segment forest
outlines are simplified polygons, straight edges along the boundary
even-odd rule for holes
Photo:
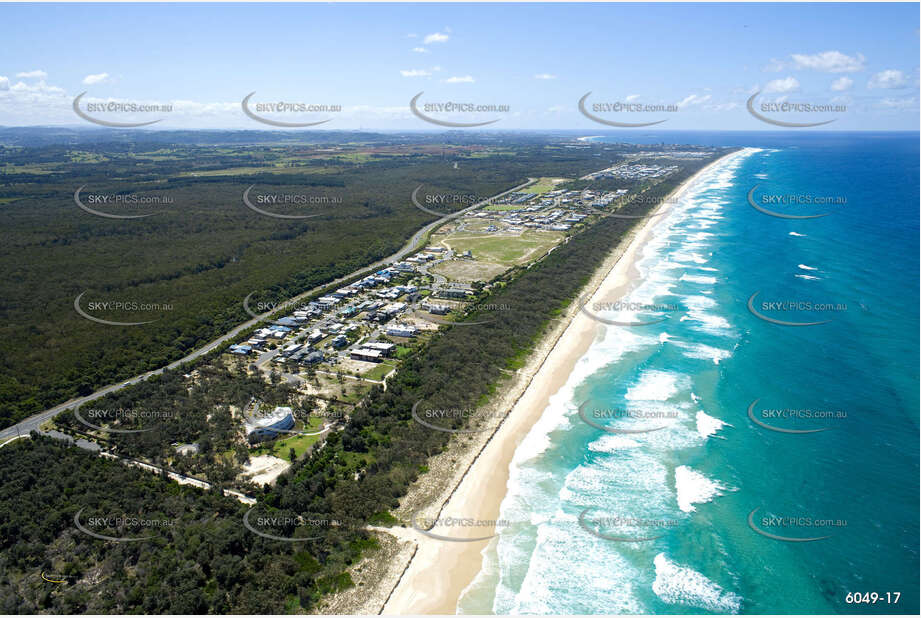
[[[300,144],[230,145],[162,143],[163,138],[118,131],[118,141],[102,141],[102,133],[59,130],[56,144],[45,144],[47,134],[0,130],[0,289],[0,428],[81,394],[175,361],[248,318],[241,301],[254,290],[258,297],[287,298],[358,269],[397,250],[417,229],[434,218],[412,206],[409,196],[420,183],[433,192],[490,195],[540,175],[579,175],[605,166],[638,147],[611,144],[573,147],[551,139],[462,138],[451,144],[424,136],[413,142],[402,136],[365,136],[367,141],[330,146],[326,137],[312,141],[302,135]],[[315,196],[337,201],[311,208],[307,219],[280,219],[259,214],[243,205],[242,194],[251,185],[258,194]],[[94,203],[91,208],[111,214],[151,214],[141,219],[114,219],[96,216],[78,207],[73,194],[81,188],[83,200],[108,196],[161,200],[113,209],[108,203]],[[97,323],[77,313],[75,303],[91,317],[117,322],[143,322],[132,326]],[[276,214],[308,212],[300,207],[274,210]]]
[[[411,419],[412,405],[421,399],[439,407],[471,408],[484,403],[499,385],[503,371],[519,367],[552,321],[566,309],[611,249],[640,220],[604,217],[528,268],[514,271],[494,287],[485,306],[502,309],[467,316],[472,325],[445,327],[393,375],[386,390],[376,386],[352,412],[346,426],[300,460],[271,487],[256,492],[261,512],[285,514],[285,523],[273,529],[275,534],[298,536],[309,532],[291,522],[301,518],[334,523],[309,531],[311,537],[292,554],[292,543],[240,536],[230,521],[244,512],[224,497],[187,489],[44,440],[7,446],[0,453],[3,495],[0,505],[10,516],[4,520],[0,597],[6,611],[89,609],[100,612],[123,611],[240,611],[309,610],[323,594],[350,583],[346,568],[374,544],[363,527],[394,522],[390,513],[432,456],[446,449],[450,434],[425,427]],[[83,504],[137,513],[150,508],[192,524],[170,528],[169,534],[189,534],[171,541],[145,541],[135,545],[76,538],[69,520]],[[74,585],[56,593],[35,583],[36,571],[45,568],[73,575]],[[708,161],[682,163],[681,171],[647,191],[646,197],[663,196]],[[120,401],[127,406],[141,405],[153,396],[149,391],[131,388]],[[623,206],[622,214],[645,214],[656,200],[646,199]],[[35,524],[28,513],[48,513],[42,524]],[[195,515],[208,511],[210,518],[203,524]],[[129,564],[129,569],[112,569],[111,564]],[[124,483],[130,491],[116,492]]]
[[[0,612],[7,614],[38,613],[258,614],[289,613],[308,608],[322,595],[351,583],[341,572],[375,541],[329,526],[311,531],[312,536],[323,535],[322,541],[280,542],[255,534],[242,524],[247,507],[234,499],[167,481],[158,476],[106,460],[49,438],[33,435],[32,439],[17,441],[0,449]],[[117,538],[148,536],[146,540],[125,542],[98,539],[80,530],[74,523],[77,516],[86,530]],[[123,526],[93,525],[94,520],[119,518],[126,520]],[[156,528],[132,525],[136,522],[169,522]],[[279,518],[293,517],[292,513],[275,512]]]

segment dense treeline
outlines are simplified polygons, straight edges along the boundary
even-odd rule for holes
[[[247,507],[231,498],[180,485],[40,436],[0,448],[0,613],[32,613],[263,614],[288,613],[310,608],[319,596],[349,584],[348,577],[338,576],[371,541],[350,540],[336,527],[313,529],[310,536],[322,536],[322,541],[279,542],[256,535],[242,525]],[[124,542],[97,539],[79,530],[73,521],[78,514],[85,529],[116,538],[150,536],[147,540]],[[128,518],[126,524],[94,524],[94,518]],[[166,525],[133,525],[132,518]]]
[[[128,389],[120,390],[81,407],[77,414],[69,410],[57,416],[54,421],[67,434],[97,442],[108,451],[120,456],[141,459],[228,488],[250,457],[242,440],[242,411],[253,398],[269,409],[279,405],[292,405],[299,412],[305,409],[304,400],[288,383],[271,384],[261,375],[247,372],[242,361],[228,367],[222,363],[201,363],[189,380],[179,371],[170,371]],[[172,445],[196,443],[200,449],[198,455],[178,455]],[[100,432],[86,423],[113,428],[116,432]]]
[[[416,131],[383,135],[379,133],[355,131],[267,130],[160,130],[116,129],[88,126],[76,128],[0,127],[0,144],[31,147],[62,144],[85,147],[103,143],[108,151],[117,146],[127,151],[138,145],[237,145],[250,146],[256,144],[325,144],[334,145],[364,143],[384,143],[398,145],[420,144],[461,144],[506,143],[510,142],[538,144],[546,142],[545,134],[530,134],[519,131],[504,133],[497,131],[482,133],[470,131],[446,131],[442,133],[429,133]],[[582,133],[560,131],[560,139],[573,139]]]
[[[371,543],[362,529],[366,524],[389,520],[386,511],[396,507],[429,458],[446,448],[450,434],[430,429],[412,420],[411,409],[419,399],[440,407],[477,408],[497,386],[502,370],[519,366],[553,318],[559,317],[609,252],[638,220],[604,218],[575,235],[531,268],[516,271],[488,295],[488,304],[500,309],[468,317],[481,324],[446,328],[416,354],[408,358],[383,390],[377,387],[352,413],[345,430],[331,434],[323,446],[296,463],[273,487],[258,493],[259,509],[335,523],[298,547],[256,536],[254,540],[233,527],[233,516],[223,520],[214,495],[192,494],[169,483],[152,491],[153,478],[113,468],[115,465],[41,441],[38,445],[0,451],[1,508],[10,513],[11,528],[1,529],[5,544],[0,559],[7,561],[0,584],[5,611],[66,611],[69,607],[94,611],[291,611],[300,607],[309,610],[321,594],[350,584],[344,569]],[[154,541],[123,548],[103,541],[75,541],[67,519],[84,503],[98,509],[101,495],[119,508],[131,508],[134,499],[148,499],[133,487],[149,483],[150,501],[140,502],[144,508],[172,508],[165,494],[202,496],[182,504],[192,514],[218,512],[202,529],[190,523],[188,537],[174,537],[161,546]],[[68,592],[40,595],[46,589],[28,585],[41,567],[66,572],[73,568],[81,576]],[[648,190],[647,196],[664,196],[704,162],[683,165],[682,172]],[[25,530],[22,511],[52,513],[51,523]],[[126,406],[139,405],[151,394],[136,389],[127,389],[121,400]],[[655,199],[628,203],[621,212],[625,214],[643,214],[653,207]],[[58,474],[59,463],[69,471],[59,477],[68,493],[46,478]],[[96,573],[110,574],[91,590]],[[130,568],[117,572],[104,565],[127,564]],[[87,557],[81,542],[89,543],[96,552]],[[285,535],[298,535],[297,527],[280,530]],[[126,556],[122,553],[149,548],[147,553]],[[120,496],[123,483],[132,489]],[[48,491],[24,489],[49,486]]]
[[[413,207],[408,197],[420,183],[432,192],[490,195],[537,175],[579,175],[618,159],[621,148],[612,145],[573,149],[547,143],[535,145],[530,137],[483,157],[485,146],[464,150],[454,146],[406,147],[413,155],[371,156],[367,145],[320,149],[309,145],[277,147],[164,147],[145,151],[137,144],[102,144],[75,149],[63,145],[4,149],[4,159],[14,163],[0,173],[0,297],[0,427],[95,388],[165,365],[247,319],[241,300],[255,290],[258,298],[286,298],[355,270],[395,251],[413,232],[433,218]],[[342,200],[308,210],[317,217],[295,220],[266,217],[250,210],[242,202],[242,191],[254,183],[259,194],[305,194]],[[114,220],[90,215],[76,206],[73,191],[84,185],[84,195],[133,194],[169,198],[171,203],[132,209],[129,214],[156,213],[144,219]],[[117,322],[149,322],[138,326],[110,326],[78,316],[73,301],[82,293],[81,307],[94,317]],[[91,311],[86,308],[107,301],[148,305],[146,310]],[[228,170],[229,175],[206,175],[213,169]],[[395,148],[389,141],[376,149]]]

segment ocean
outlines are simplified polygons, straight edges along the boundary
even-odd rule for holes
[[[458,612],[478,614],[709,613],[919,613],[919,389],[919,153],[917,133],[791,133],[736,133],[637,136],[633,141],[735,145],[747,147],[702,175],[657,223],[638,263],[642,277],[625,305],[598,312],[601,317],[642,325],[606,326],[516,452],[499,518],[510,522],[484,552],[483,569],[459,600]],[[768,213],[802,216],[827,214],[809,219],[781,218]],[[622,134],[601,139],[624,141]]]

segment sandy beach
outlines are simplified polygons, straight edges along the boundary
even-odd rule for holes
[[[458,538],[486,537],[495,533],[495,527],[488,523],[498,519],[501,502],[506,494],[510,464],[516,450],[548,406],[551,397],[563,387],[573,369],[605,327],[580,310],[574,302],[558,332],[547,336],[555,339],[542,357],[533,359],[538,365],[528,384],[504,421],[467,470],[456,489],[439,514],[439,523],[426,531],[430,534]],[[482,551],[490,540],[455,542],[436,539],[411,530],[417,537],[418,549],[383,608],[383,614],[455,614],[458,598],[482,568]],[[662,205],[616,247],[595,274],[586,289],[594,302],[613,302],[625,296],[637,283],[639,276],[635,264],[661,215],[701,175],[726,157],[710,164],[676,189]],[[449,518],[468,518],[476,521],[476,525],[460,525]]]

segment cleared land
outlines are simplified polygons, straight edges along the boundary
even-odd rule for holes
[[[441,240],[456,252],[471,251],[475,260],[504,265],[509,267],[526,263],[545,253],[561,241],[564,236],[562,232],[557,232],[537,230],[526,230],[516,235],[498,233],[487,235],[470,235],[460,231]]]
[[[487,281],[501,274],[507,270],[507,266],[487,262],[483,262],[472,260],[456,260],[440,263],[431,270],[436,273],[442,275],[451,280],[460,282],[469,283],[476,281]]]
[[[565,178],[559,178],[541,177],[532,185],[528,187],[527,191],[531,193],[543,194],[556,188],[560,184],[572,180]]]

